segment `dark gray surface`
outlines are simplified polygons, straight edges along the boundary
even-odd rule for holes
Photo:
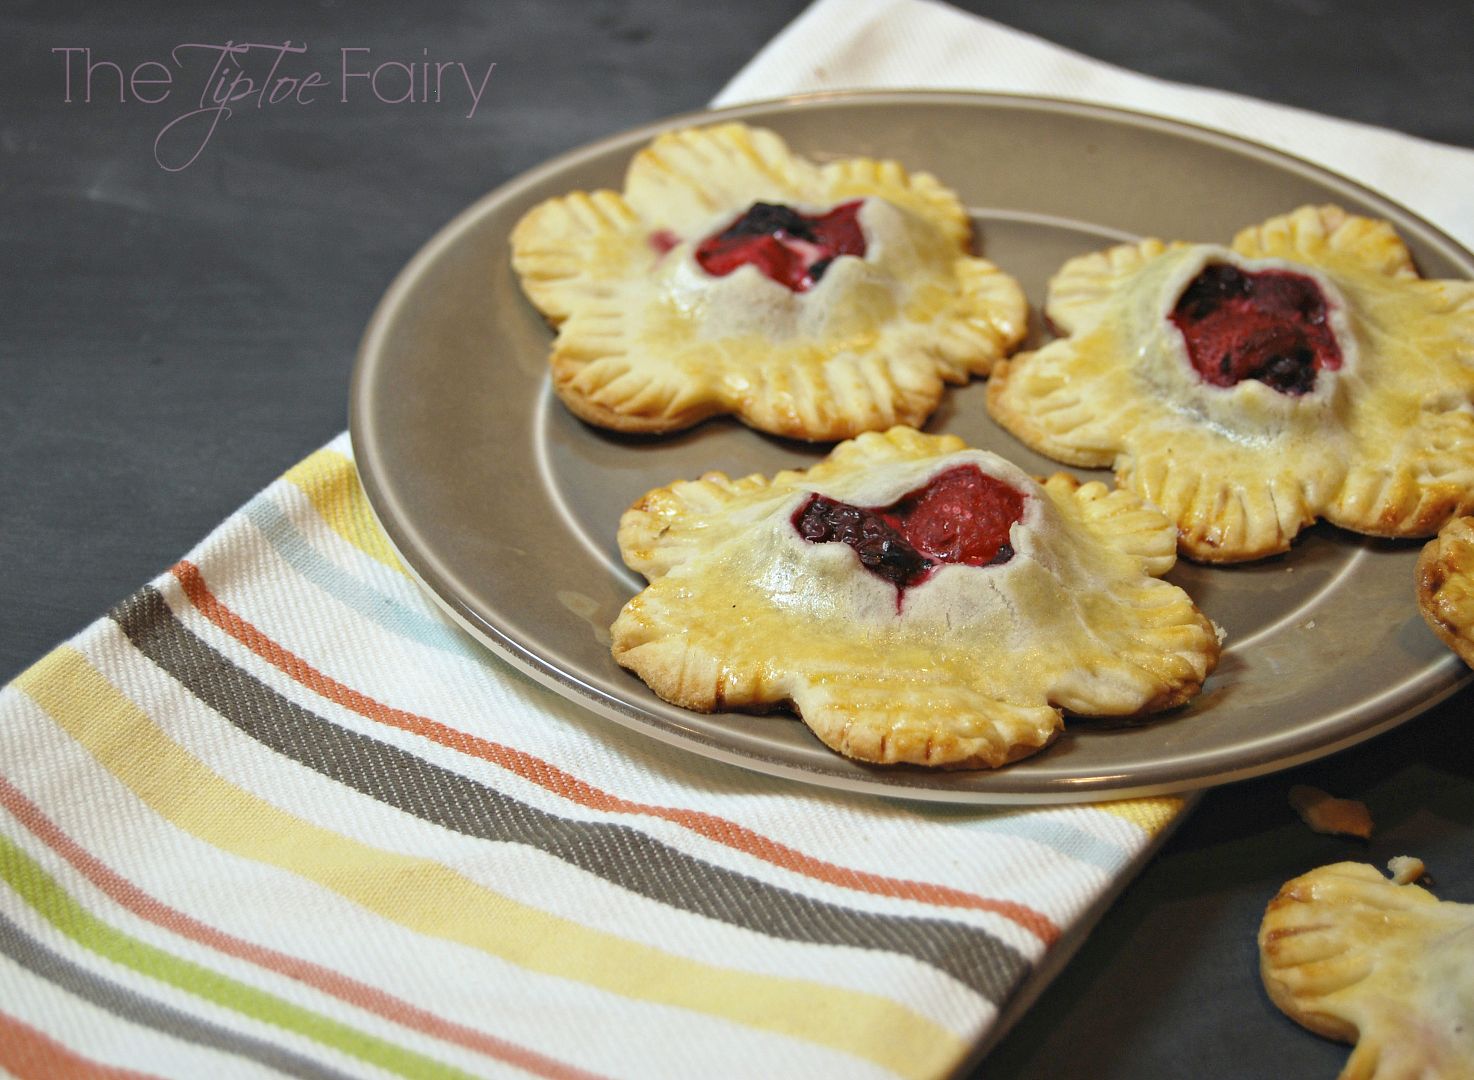
[[[360,330],[384,285],[425,238],[477,195],[567,147],[670,113],[698,108],[804,5],[793,0],[724,4],[591,3],[291,4],[268,0],[248,8],[223,5],[7,3],[0,12],[0,489],[0,678],[7,678],[173,561],[254,491],[343,427],[347,379]],[[1329,860],[1413,854],[1426,858],[1444,896],[1474,901],[1474,761],[1463,731],[1474,701],[1470,693],[1366,747],[1291,773],[1214,792],[1104,920],[1078,957],[979,1073],[991,1077],[1333,1076],[1347,1053],[1281,1019],[1258,990],[1252,934],[1266,901],[1283,880]],[[963,5],[1126,68],[1252,94],[1474,147],[1474,30],[1464,5],[1136,0],[1110,5],[1012,1]],[[380,59],[436,57],[496,66],[475,119],[451,107],[327,101],[233,118],[191,169],[165,174],[151,157],[164,106],[64,103],[59,48],[76,46],[132,66],[187,41],[292,39],[327,58],[341,47],[369,47]],[[1381,826],[1371,845],[1314,836],[1290,817],[1283,793],[1297,781],[1368,799]]]

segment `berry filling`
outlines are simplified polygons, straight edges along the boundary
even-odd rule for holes
[[[1306,275],[1274,270],[1250,272],[1228,264],[1213,264],[1204,268],[1181,295],[1170,317],[1184,336],[1191,364],[1207,383],[1228,388],[1245,379],[1257,379],[1279,392],[1299,396],[1314,389],[1317,371],[1340,369],[1343,355],[1327,320],[1328,303],[1317,283]]]
[[[649,234],[647,240],[652,250],[659,256],[663,256],[679,244],[679,239],[675,233],[668,229],[660,229]]]
[[[812,493],[791,518],[795,530],[809,543],[843,542],[856,552],[864,569],[896,586],[898,612],[904,591],[927,580],[943,562],[985,567],[1005,563],[1015,554],[1009,542],[1009,529],[1022,516],[1024,496],[1010,485],[984,473],[977,465],[961,465],[946,471],[885,507],[861,507]]]
[[[714,276],[724,276],[744,265],[753,264],[766,276],[796,292],[806,291],[819,281],[834,259],[841,255],[863,256],[867,245],[856,216],[863,199],[840,204],[823,215],[805,215],[783,205],[758,202],[721,231],[701,240],[694,255],[702,269]]]

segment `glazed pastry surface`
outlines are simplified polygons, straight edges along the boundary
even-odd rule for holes
[[[911,173],[896,162],[857,158],[818,164],[796,155],[775,133],[734,123],[663,134],[633,158],[623,191],[577,192],[539,204],[523,217],[512,234],[512,260],[528,298],[557,329],[550,358],[554,390],[573,412],[591,424],[626,432],[660,433],[686,428],[714,414],[730,414],[763,431],[808,440],[835,440],[900,424],[919,425],[938,406],[945,385],[985,374],[1023,340],[1028,306],[1016,281],[970,251],[971,221],[955,195],[927,173]]]
[[[1052,279],[1046,313],[1063,338],[997,365],[988,389],[989,411],[1004,427],[1035,450],[1072,465],[1114,468],[1119,483],[1160,507],[1177,523],[1183,554],[1204,562],[1238,562],[1285,551],[1300,530],[1319,517],[1355,532],[1388,537],[1425,537],[1474,504],[1474,282],[1419,279],[1407,249],[1388,224],[1325,207],[1306,207],[1240,232],[1230,248],[1148,240],[1073,259]]]
[[[1275,1004],[1298,1023],[1324,1036],[1356,1045],[1341,1075],[1342,1080],[1388,1080],[1412,1077],[1467,1080],[1474,1074],[1474,906],[1437,900],[1429,891],[1405,880],[1423,869],[1417,860],[1393,859],[1400,880],[1388,879],[1371,865],[1347,862],[1321,867],[1287,883],[1268,906],[1258,935],[1263,983]]]
[[[651,583],[624,607],[612,629],[613,655],[667,701],[699,711],[793,708],[827,746],[859,761],[991,768],[1039,751],[1061,731],[1063,710],[1090,716],[1129,716],[1179,705],[1197,693],[1220,654],[1217,631],[1181,589],[1159,579],[1175,562],[1175,528],[1134,494],[1058,474],[1040,484],[997,455],[966,448],[959,439],[899,428],[846,442],[808,470],[732,479],[718,472],[651,491],[624,514],[618,533],[623,560]],[[996,534],[978,545],[955,523],[984,520]]]

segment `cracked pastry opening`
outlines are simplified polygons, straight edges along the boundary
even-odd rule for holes
[[[1023,517],[1024,495],[1011,486],[983,472],[976,464],[963,464],[944,471],[886,506],[860,506],[814,493],[792,514],[793,528],[809,543],[843,542],[854,550],[863,569],[895,585],[898,613],[906,590],[926,581],[943,562],[981,567],[1006,563],[1015,555],[1009,540],[1011,526]]]
[[[696,261],[709,275],[722,277],[745,265],[755,265],[764,275],[797,293],[813,288],[836,258],[842,255],[865,256],[866,240],[857,217],[864,200],[851,200],[820,214],[807,215],[783,204],[756,202],[728,225],[700,241],[695,250]]]
[[[1328,319],[1331,305],[1318,283],[1307,275],[1281,270],[1249,271],[1227,263],[1209,263],[1187,286],[1168,317],[1183,335],[1190,363],[1207,384],[1229,388],[1246,379],[1256,380],[1281,393],[1297,397],[1314,391],[1318,371],[1339,369],[1343,362],[1342,350]]]

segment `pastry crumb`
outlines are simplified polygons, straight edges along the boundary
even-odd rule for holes
[[[1330,835],[1347,835],[1367,839],[1371,836],[1373,825],[1370,813],[1366,805],[1359,801],[1337,798],[1319,789],[1306,785],[1293,785],[1289,792],[1289,802],[1304,822],[1315,832]]]
[[[1407,856],[1396,856],[1389,860],[1387,867],[1392,879],[1396,884],[1403,885],[1415,882],[1424,876],[1426,871],[1425,864],[1419,858]]]

